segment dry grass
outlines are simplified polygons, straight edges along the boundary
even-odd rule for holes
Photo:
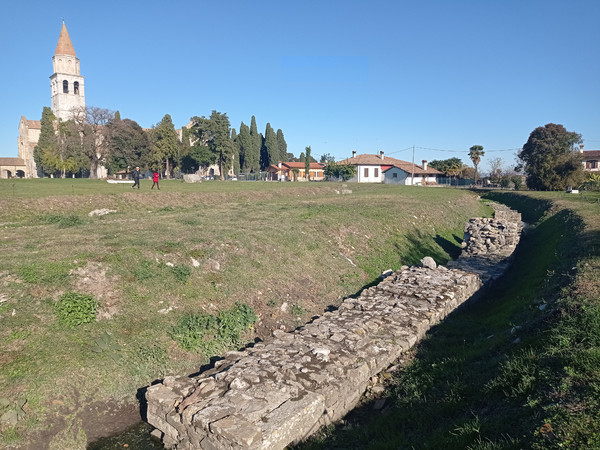
[[[54,400],[75,411],[82,403],[110,399],[134,399],[136,390],[167,374],[193,373],[210,356],[181,351],[167,333],[184,313],[204,312],[215,314],[239,302],[252,306],[260,318],[254,332],[264,338],[275,328],[290,330],[376,279],[378,274],[429,254],[444,263],[449,246],[438,246],[439,239],[456,246],[466,220],[487,211],[475,195],[459,190],[351,185],[352,195],[337,195],[340,185],[324,183],[229,183],[217,182],[188,185],[174,181],[161,183],[161,192],[144,190],[132,192],[128,185],[113,186],[88,180],[0,180],[0,223],[2,227],[0,273],[0,385],[11,406],[25,399],[27,416],[45,423]],[[97,322],[69,330],[58,325],[53,306],[62,294],[71,291],[92,295],[100,304]],[[89,217],[88,213],[101,207],[118,211],[110,215]],[[16,429],[21,435],[38,426],[22,420]],[[15,428],[3,428],[3,432],[14,433]]]

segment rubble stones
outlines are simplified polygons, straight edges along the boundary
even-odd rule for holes
[[[197,449],[282,449],[291,443],[301,440],[324,425],[340,419],[353,408],[376,375],[395,361],[421,338],[428,330],[505,269],[519,238],[521,216],[494,204],[498,212],[494,219],[473,219],[465,227],[465,246],[461,256],[446,267],[403,267],[385,278],[377,285],[364,290],[359,297],[346,299],[337,311],[325,313],[294,333],[275,331],[271,340],[258,343],[242,352],[230,352],[212,368],[192,377],[168,377],[161,383],[148,387],[146,397],[148,402],[147,421],[160,431],[165,447],[182,450]]]

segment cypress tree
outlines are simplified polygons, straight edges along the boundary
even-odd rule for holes
[[[249,167],[251,171],[258,172],[260,168],[260,160],[262,144],[262,136],[258,133],[255,116],[252,116],[251,120],[250,133],[252,145],[250,153],[246,153],[246,159]]]
[[[236,175],[240,173],[240,157],[239,159],[240,150],[237,133],[234,127],[231,131],[232,151],[232,165],[233,173]]]
[[[286,161],[288,160],[287,149],[287,144],[284,137],[283,133],[281,129],[277,129],[277,142],[279,150],[279,159],[282,161]]]
[[[54,122],[56,118],[50,107],[44,107],[43,110],[41,120],[41,130],[37,145],[34,148],[33,157],[34,155],[34,160],[38,168],[44,172],[49,169],[51,173],[55,170],[44,167],[44,155],[52,154],[53,155],[58,152],[58,140],[54,128]]]
[[[269,123],[267,123],[265,133],[264,143],[265,153],[265,168],[272,164],[277,165],[281,160],[277,138],[275,132]]]
[[[241,121],[239,136],[238,134],[237,138],[239,149],[239,158],[241,170],[244,172],[250,172],[252,168],[250,164],[251,162],[252,139],[250,134],[250,130],[248,126]]]
[[[312,147],[308,146],[305,149],[306,153],[305,158],[305,177],[307,181],[310,181],[310,172],[311,152],[311,148]]]

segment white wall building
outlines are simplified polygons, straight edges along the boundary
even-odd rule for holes
[[[422,166],[408,162],[385,156],[383,151],[380,151],[379,155],[373,154],[364,154],[358,155],[353,150],[353,156],[337,163],[345,165],[354,165],[356,168],[356,174],[354,178],[348,181],[353,181],[361,183],[382,183],[391,184],[414,185],[437,184],[437,178],[444,174],[436,169],[426,167],[428,162],[424,160]]]

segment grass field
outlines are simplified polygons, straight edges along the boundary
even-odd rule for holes
[[[0,180],[0,387],[0,446],[25,445],[42,432],[53,448],[80,447],[90,437],[89,412],[101,402],[135,402],[137,390],[168,374],[185,374],[197,371],[209,358],[257,337],[268,337],[273,329],[292,329],[375,281],[382,271],[414,263],[427,254],[442,263],[459,252],[464,223],[472,216],[489,215],[490,209],[471,192],[440,188],[397,187],[381,185],[348,185],[353,194],[340,195],[341,184],[329,183],[207,182],[187,185],[179,181],[161,181],[161,191],[150,191],[150,183],[142,179],[142,190],[132,190],[128,184],[111,185],[101,181],[44,179],[40,180]],[[105,208],[115,212],[100,216],[88,213]]]
[[[374,411],[372,403],[367,402],[340,424],[331,427],[296,449],[487,449],[600,449],[600,277],[600,195],[577,196],[561,193],[532,193],[523,194],[492,192],[485,197],[505,203],[523,212],[523,219],[536,226],[525,234],[517,250],[515,263],[481,300],[456,311],[429,333],[427,338],[415,349],[412,361],[399,373],[383,375],[390,379],[384,413]]]

